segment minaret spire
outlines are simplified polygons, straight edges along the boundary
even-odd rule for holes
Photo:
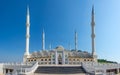
[[[27,6],[27,14],[26,21],[26,25],[29,25],[30,27],[30,17],[29,10],[29,6]]]
[[[68,46],[69,50],[71,50],[71,45],[69,41]]]
[[[92,19],[91,23],[92,35],[91,33],[92,43],[92,56],[96,55],[95,50],[95,26],[94,13],[94,4],[92,7],[92,12],[91,17],[92,15],[91,19]]]
[[[49,50],[52,50],[52,46],[50,42],[49,46]]]
[[[77,42],[78,44],[77,34],[76,29],[75,32],[75,49],[77,52]]]
[[[42,37],[42,50],[45,50],[45,35],[44,30],[43,28]]]
[[[25,55],[29,55],[29,44],[30,32],[30,19],[29,10],[29,6],[27,6],[27,10],[26,23],[26,50]]]

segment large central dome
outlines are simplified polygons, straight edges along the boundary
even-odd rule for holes
[[[64,47],[60,45],[56,47],[56,50],[64,50]]]

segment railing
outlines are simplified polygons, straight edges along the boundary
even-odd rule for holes
[[[3,63],[5,69],[6,68],[16,68],[14,67],[18,68],[26,66],[31,67],[29,66],[33,66],[30,64],[18,63]]]
[[[21,70],[20,74],[24,74],[29,75],[29,74],[34,72],[37,68],[38,66],[38,62],[37,62],[30,68],[21,68]]]
[[[86,72],[96,74],[94,73],[103,74],[107,75],[106,70],[113,69],[120,69],[120,64],[116,64],[104,63],[105,64],[94,62],[84,62],[81,64],[84,69]],[[37,68],[38,66],[38,62],[36,62],[32,67],[28,68],[23,68],[23,66],[29,66],[21,63],[21,64],[16,63],[15,65],[15,63],[9,64],[11,63],[3,64],[6,66],[3,66],[7,68],[12,67],[14,68],[17,67],[17,71],[19,69],[19,72],[17,73],[24,74],[28,74],[29,75],[29,74],[34,72]],[[49,64],[48,66],[50,66]],[[63,66],[65,66],[64,64]],[[41,64],[41,66],[42,66],[42,65]],[[47,66],[47,65],[46,64],[46,66]],[[52,66],[52,65],[51,64],[51,66]],[[59,65],[58,64],[58,66],[59,66]],[[60,64],[60,66],[61,66],[61,65]],[[67,66],[67,65],[66,64],[66,66]],[[74,64],[74,66],[75,66],[75,65]],[[77,65],[76,64],[76,66],[77,66]],[[22,68],[20,68],[20,67],[21,67]],[[111,72],[111,74],[112,74],[112,73]],[[15,67],[14,67],[14,66],[15,66]],[[19,67],[19,68],[18,68],[18,67]]]
[[[102,64],[102,63],[88,62],[84,62],[83,64],[82,62],[82,66],[86,71],[86,72],[94,74],[96,73],[100,74],[98,73],[102,74],[107,75],[106,71],[110,69],[120,69],[120,64],[118,64],[106,63]]]
[[[18,74],[22,71],[22,67],[32,67],[34,65],[30,64],[18,63],[2,63],[3,65],[3,69],[4,75],[17,75],[18,72]],[[6,74],[6,69],[14,69],[13,70],[12,72],[9,72],[9,70],[8,71]]]

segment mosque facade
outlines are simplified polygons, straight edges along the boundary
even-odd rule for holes
[[[92,7],[91,22],[91,53],[90,53],[86,51],[82,51],[77,48],[78,43],[77,41],[78,37],[77,36],[77,32],[75,32],[75,48],[71,50],[67,49],[60,45],[53,49],[47,50],[45,47],[45,33],[43,30],[42,37],[42,49],[39,51],[31,53],[29,51],[29,46],[30,40],[29,42],[30,36],[30,18],[29,7],[27,7],[26,25],[26,47],[25,52],[23,58],[23,62],[21,63],[0,63],[0,75],[120,75],[120,64],[114,63],[103,63],[97,62],[97,56],[95,48],[95,29],[94,12],[94,6]]]
[[[30,35],[30,18],[29,7],[27,7],[26,25],[26,49],[24,54],[23,61],[25,63],[33,63],[38,62],[40,64],[54,64],[58,65],[67,64],[80,64],[82,62],[97,62],[97,56],[95,50],[95,31],[94,27],[95,29],[94,13],[94,6],[92,7],[91,22],[91,29],[92,33],[91,36],[92,44],[91,42],[92,52],[90,53],[86,51],[82,51],[77,49],[77,43],[78,45],[77,40],[78,40],[77,33],[75,30],[75,49],[70,50],[66,49],[62,46],[61,45],[56,47],[55,49],[47,50],[45,48],[45,33],[43,29],[42,38],[42,49],[39,51],[31,53],[29,53],[29,45],[30,41],[29,43]]]

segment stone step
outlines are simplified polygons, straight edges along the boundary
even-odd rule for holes
[[[82,73],[76,74],[46,74],[36,73],[32,74],[35,75],[87,75]]]
[[[75,66],[69,67],[63,66],[59,67],[61,66],[40,66],[36,69],[35,74],[53,74],[51,75],[56,74],[54,75],[59,74],[85,74],[86,73],[84,69],[83,70],[82,66]]]

